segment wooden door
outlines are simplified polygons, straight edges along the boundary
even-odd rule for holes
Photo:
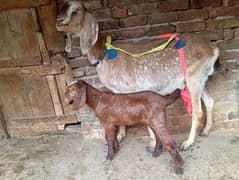
[[[49,4],[38,7],[38,4],[33,7],[24,8],[24,3],[20,5],[20,9],[8,9],[18,5],[10,4],[6,4],[9,8],[0,12],[0,106],[4,115],[7,120],[8,129],[11,135],[32,134],[30,133],[47,132],[58,128],[53,124],[63,126],[67,123],[77,122],[75,115],[67,115],[67,111],[62,104],[62,96],[63,92],[62,88],[64,83],[64,66],[63,61],[57,52],[61,50],[63,40],[62,36],[56,36],[55,23],[54,15],[56,14],[55,1],[50,1]],[[51,51],[56,55],[51,58],[49,55]],[[34,123],[35,127],[32,126]]]

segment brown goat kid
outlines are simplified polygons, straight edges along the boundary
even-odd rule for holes
[[[176,173],[183,174],[183,161],[180,155],[176,149],[176,144],[170,136],[167,131],[165,122],[166,118],[166,107],[174,102],[180,94],[178,89],[170,95],[165,96],[161,96],[156,93],[148,91],[141,92],[137,93],[123,94],[117,94],[99,91],[85,82],[83,81],[73,81],[73,83],[69,84],[67,89],[65,93],[65,102],[72,105],[73,110],[77,110],[86,104],[94,110],[95,114],[99,119],[105,130],[105,137],[108,144],[108,153],[106,159],[111,160],[113,159],[113,155],[117,152],[119,148],[119,144],[117,139],[117,135],[118,129],[120,125],[133,125],[141,123],[146,125],[150,127],[153,131],[156,138],[156,143],[153,155],[155,157],[159,156],[162,151],[162,144],[170,154],[175,162],[176,169]]]

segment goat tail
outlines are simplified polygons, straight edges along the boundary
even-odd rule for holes
[[[171,104],[177,100],[177,99],[180,95],[181,90],[180,89],[176,89],[174,92],[166,96],[165,95],[166,102],[166,106],[170,105]]]

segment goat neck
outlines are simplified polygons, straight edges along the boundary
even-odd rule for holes
[[[98,103],[100,100],[102,96],[103,92],[101,92],[95,88],[88,84],[86,84],[86,104],[90,107],[95,111],[96,108]]]

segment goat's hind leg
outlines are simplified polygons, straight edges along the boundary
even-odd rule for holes
[[[151,153],[152,152],[153,152],[154,147],[155,149],[156,143],[156,137],[154,132],[148,125],[147,128],[149,135],[150,140],[149,144],[146,149],[147,151]]]
[[[187,140],[183,142],[181,146],[180,145],[180,150],[186,150],[195,142],[196,134],[197,136],[197,131],[199,124],[199,122],[202,116],[201,99],[201,90],[199,82],[199,80],[198,79],[198,84],[194,82],[196,81],[192,79],[190,82],[190,80],[187,82],[189,90],[190,90],[191,99],[192,103],[192,123],[189,136]]]
[[[117,137],[117,138],[120,143],[123,139],[124,138],[126,137],[126,126],[120,126],[119,131]]]
[[[213,124],[213,115],[214,101],[212,97],[210,96],[209,95],[205,87],[204,88],[202,92],[202,99],[205,105],[206,109],[207,116],[206,123],[205,127],[204,128],[200,134],[200,136],[206,136],[208,135],[211,128]]]
[[[158,157],[162,152],[162,145],[160,141],[159,137],[156,137],[156,142],[155,147],[153,153],[153,157]]]
[[[179,174],[183,174],[183,166],[184,162],[182,158],[177,150],[176,144],[173,140],[168,133],[166,129],[156,129],[156,131],[155,131],[158,137],[160,138],[163,145],[170,154],[174,161],[175,165],[176,173]]]

